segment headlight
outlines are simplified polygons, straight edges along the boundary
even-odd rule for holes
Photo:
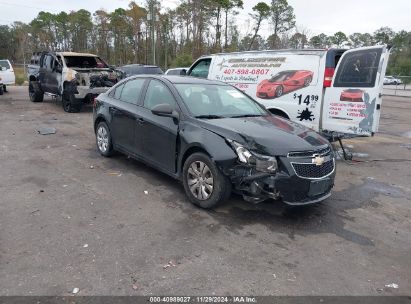
[[[275,173],[278,168],[278,164],[276,158],[271,156],[266,156],[255,153],[250,152],[250,151],[240,144],[234,141],[229,141],[231,145],[232,145],[238,156],[238,160],[242,163],[251,165],[255,167],[257,171],[269,173]]]

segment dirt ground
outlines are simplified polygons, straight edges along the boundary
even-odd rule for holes
[[[79,288],[79,295],[248,295],[411,295],[411,98],[384,97],[380,131],[375,137],[347,141],[359,162],[338,162],[336,184],[332,196],[322,203],[307,207],[289,208],[278,202],[271,201],[255,205],[243,201],[237,196],[213,211],[201,210],[188,203],[180,183],[136,161],[120,155],[105,159],[97,153],[92,126],[92,109],[88,108],[77,114],[64,113],[61,104],[47,97],[42,104],[28,101],[27,87],[11,87],[0,99],[0,295],[66,295]],[[57,134],[40,135],[36,130],[42,127],[54,127]],[[393,283],[399,288],[385,287]]]

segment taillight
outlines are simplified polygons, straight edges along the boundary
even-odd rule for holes
[[[327,67],[326,66],[324,74],[324,78],[323,87],[331,87],[333,77],[335,70],[335,68],[331,68]]]
[[[96,107],[97,99],[96,97],[93,97],[92,101],[93,107],[94,109]]]

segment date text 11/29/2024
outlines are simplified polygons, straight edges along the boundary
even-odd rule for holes
[[[256,298],[247,296],[196,296],[192,297],[188,296],[156,296],[148,298],[150,303],[257,303]]]

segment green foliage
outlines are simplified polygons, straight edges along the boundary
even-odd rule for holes
[[[174,59],[172,66],[173,67],[189,67],[193,63],[193,59],[191,55],[191,54],[184,53],[179,55]]]
[[[399,75],[411,75],[410,63],[411,51],[411,32],[403,31],[396,32],[387,27],[382,27],[373,33],[353,33],[349,35],[340,31],[329,37],[323,33],[309,37],[307,32],[295,30],[296,19],[293,8],[286,0],[274,0],[256,3],[250,16],[253,22],[253,32],[246,35],[239,32],[236,17],[238,9],[243,7],[243,0],[181,0],[175,9],[165,11],[161,9],[161,2],[154,0],[147,0],[145,7],[140,7],[135,1],[131,1],[127,8],[119,8],[111,12],[100,9],[92,13],[83,9],[76,11],[53,13],[42,11],[28,24],[20,22],[0,26],[0,57],[9,59],[18,63],[28,62],[31,52],[46,50],[57,51],[68,50],[98,54],[111,64],[121,65],[131,63],[152,64],[154,50],[151,43],[153,37],[152,30],[152,21],[146,20],[151,3],[156,17],[154,23],[155,51],[156,55],[155,63],[165,69],[171,66],[188,66],[201,55],[219,51],[238,51],[289,48],[303,48],[358,47],[379,44],[390,44],[394,45],[388,69],[390,74]],[[262,37],[259,30],[265,25],[273,29],[268,37]]]
[[[295,27],[295,19],[294,10],[292,6],[288,4],[287,0],[271,0],[271,24],[273,28],[273,37],[276,37],[283,33],[285,33]],[[274,40],[274,47],[277,47],[279,43],[279,40]]]

